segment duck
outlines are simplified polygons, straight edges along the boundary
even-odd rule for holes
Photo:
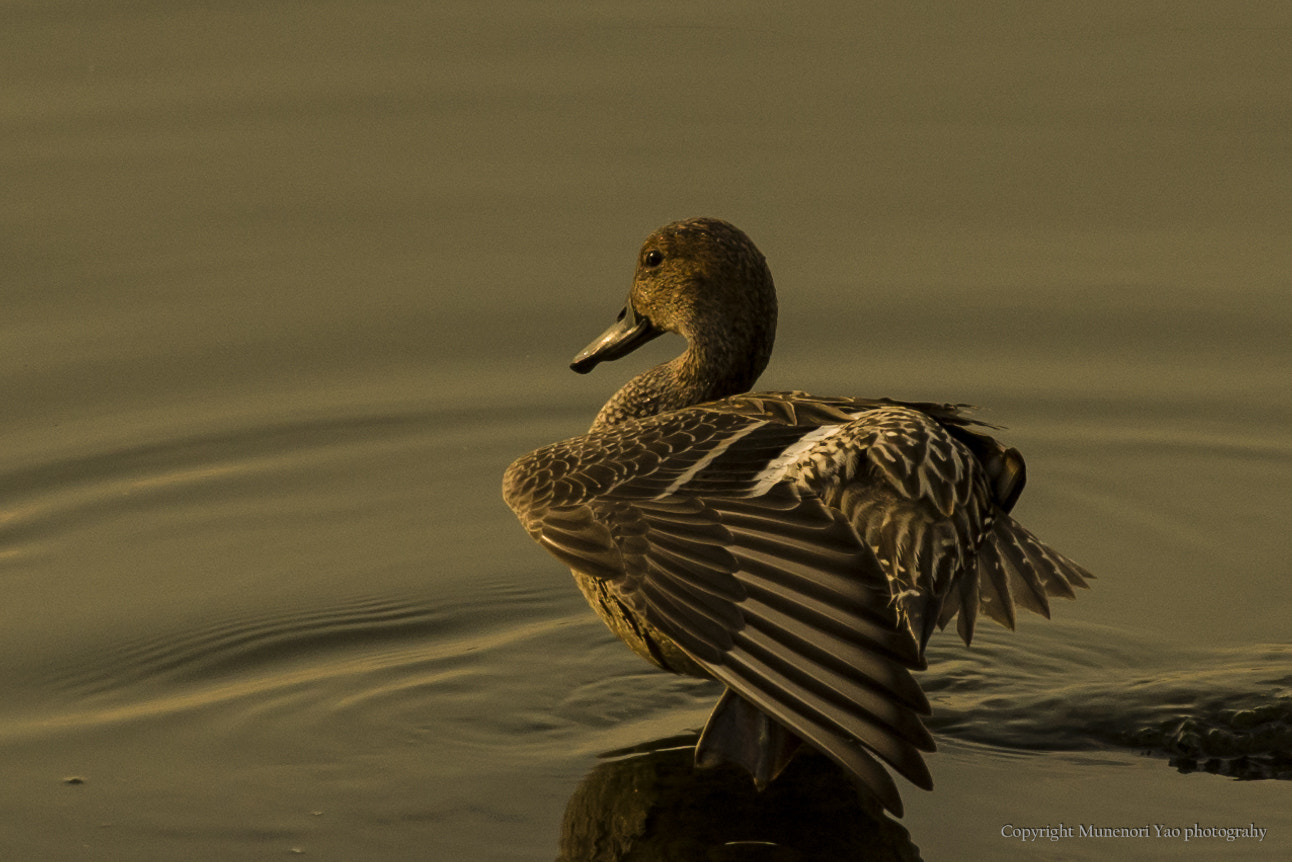
[[[927,668],[926,644],[953,620],[966,647],[981,615],[1013,630],[1018,607],[1049,618],[1051,597],[1073,598],[1094,576],[1035,537],[1011,515],[1027,479],[1024,458],[989,435],[997,428],[974,419],[967,405],[752,390],[772,354],[779,310],[767,260],[745,233],[724,220],[705,217],[673,222],[651,233],[640,248],[630,292],[614,323],[575,357],[570,367],[581,374],[624,356],[666,332],[681,335],[688,345],[679,356],[635,376],[604,404],[587,432],[522,456],[504,472],[502,495],[532,539],[571,570],[578,587],[603,622],[638,655],[664,671],[716,680],[725,687],[694,747],[696,767],[736,763],[764,789],[805,745],[829,757],[894,816],[904,813],[900,792],[889,769],[925,791],[934,786],[923,755],[936,749],[924,722],[932,709],[914,674]]]

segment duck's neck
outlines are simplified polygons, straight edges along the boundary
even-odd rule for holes
[[[683,354],[635,377],[619,390],[603,407],[592,426],[593,431],[616,425],[630,419],[644,418],[749,391],[766,366],[771,353],[775,320],[771,331],[755,333],[753,338],[740,339],[745,344],[737,345],[727,338],[719,341],[693,340]]]

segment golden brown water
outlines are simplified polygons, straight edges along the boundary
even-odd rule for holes
[[[565,363],[620,307],[639,240],[660,223],[701,213],[733,220],[767,253],[781,293],[781,329],[766,388],[977,403],[1029,459],[1029,487],[1017,511],[1029,528],[1100,575],[1094,591],[1013,633],[985,630],[971,652],[940,636],[925,680],[935,707],[934,793],[905,788],[905,828],[925,859],[1286,858],[1292,851],[1292,783],[1211,774],[1289,770],[1292,703],[1288,520],[1292,505],[1292,14],[1283,4],[1141,6],[733,4],[565,6],[523,3],[7,3],[0,41],[0,859],[555,859],[566,808],[593,825],[612,817],[597,756],[697,728],[717,695],[709,684],[655,674],[601,628],[561,568],[531,544],[497,496],[502,469],[522,452],[581,431],[616,385],[680,346],[670,339],[583,379]],[[1088,839],[1028,844],[1001,838],[1002,826],[1261,825],[1265,841]]]

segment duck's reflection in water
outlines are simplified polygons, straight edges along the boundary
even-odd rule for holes
[[[589,772],[569,801],[562,825],[559,862],[802,862],[810,860],[919,860],[919,852],[902,826],[883,813],[880,804],[853,783],[831,761],[811,751],[801,751],[778,778],[759,793],[747,772],[732,766],[699,769],[693,766],[695,735],[665,739],[604,755],[608,759]]]

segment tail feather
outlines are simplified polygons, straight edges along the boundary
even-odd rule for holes
[[[727,688],[718,702],[696,747],[695,759],[697,766],[707,767],[729,762],[741,766],[752,776],[758,789],[763,789],[783,770],[802,743],[796,735]]]
[[[1095,578],[1087,570],[1047,546],[1009,515],[998,511],[989,533],[978,551],[976,570],[963,577],[956,590],[948,596],[939,616],[939,625],[944,626],[959,613],[958,632],[967,646],[971,641],[978,611],[1012,631],[1016,622],[1015,605],[1049,618],[1051,597],[1076,598],[1075,589],[1090,589],[1088,581]]]
[[[978,571],[982,608],[990,618],[1006,628],[1013,630],[1016,624],[1016,614],[1014,602],[1009,589],[1009,578],[1000,559],[998,548],[994,543],[987,542],[980,548],[978,560]]]

